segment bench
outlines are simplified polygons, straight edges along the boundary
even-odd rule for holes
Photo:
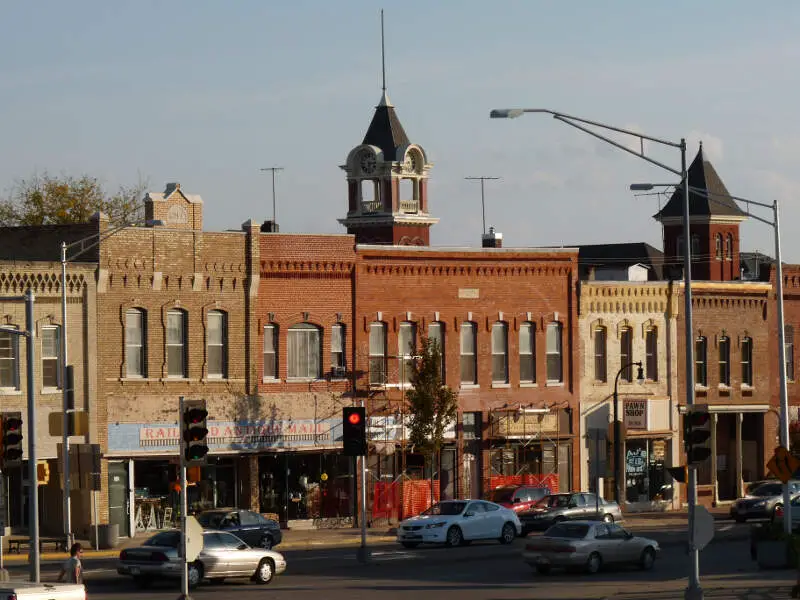
[[[68,551],[67,546],[68,540],[64,537],[40,537],[39,542],[40,552],[43,552],[45,544],[52,544],[56,552],[61,551],[66,552]],[[8,541],[9,547],[8,552],[12,553],[21,554],[21,545],[30,546],[30,539],[26,537],[10,537]]]

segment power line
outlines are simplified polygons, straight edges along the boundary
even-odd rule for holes
[[[482,211],[483,233],[486,234],[485,213],[485,206],[484,183],[487,180],[497,180],[501,179],[500,177],[482,176],[470,176],[463,179],[470,180],[480,180],[481,184],[481,197]]]

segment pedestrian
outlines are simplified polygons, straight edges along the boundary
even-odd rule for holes
[[[70,557],[64,563],[58,576],[58,581],[62,583],[65,579],[69,583],[74,583],[79,584],[83,583],[81,558],[82,554],[82,545],[79,543],[73,543],[70,549]]]

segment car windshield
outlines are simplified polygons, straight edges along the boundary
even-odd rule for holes
[[[569,523],[560,523],[552,526],[545,532],[545,536],[550,537],[554,537],[574,539],[581,539],[585,538],[589,530],[590,526],[585,524]]]
[[[421,513],[423,515],[458,515],[462,513],[466,505],[466,502],[444,502],[440,503],[437,503]]]
[[[203,514],[198,516],[197,520],[203,527],[208,528],[219,528],[222,520],[226,513],[214,512],[201,513]]]
[[[567,495],[548,495],[543,498],[537,502],[536,506],[547,508],[551,508],[564,507],[568,506],[570,497]]]
[[[176,531],[165,531],[157,534],[143,543],[144,546],[159,546],[176,548],[179,546],[180,538],[180,532]]]
[[[507,503],[511,501],[515,488],[499,488],[492,491],[489,498],[492,502],[499,503]]]
[[[768,497],[780,495],[782,491],[781,485],[771,484],[766,484],[758,487],[752,492],[752,496],[763,497]]]

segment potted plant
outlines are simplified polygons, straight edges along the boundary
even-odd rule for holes
[[[751,529],[751,556],[758,564],[759,568],[769,569],[792,568],[798,566],[798,558],[800,554],[800,533],[785,534],[781,522],[754,525]]]

